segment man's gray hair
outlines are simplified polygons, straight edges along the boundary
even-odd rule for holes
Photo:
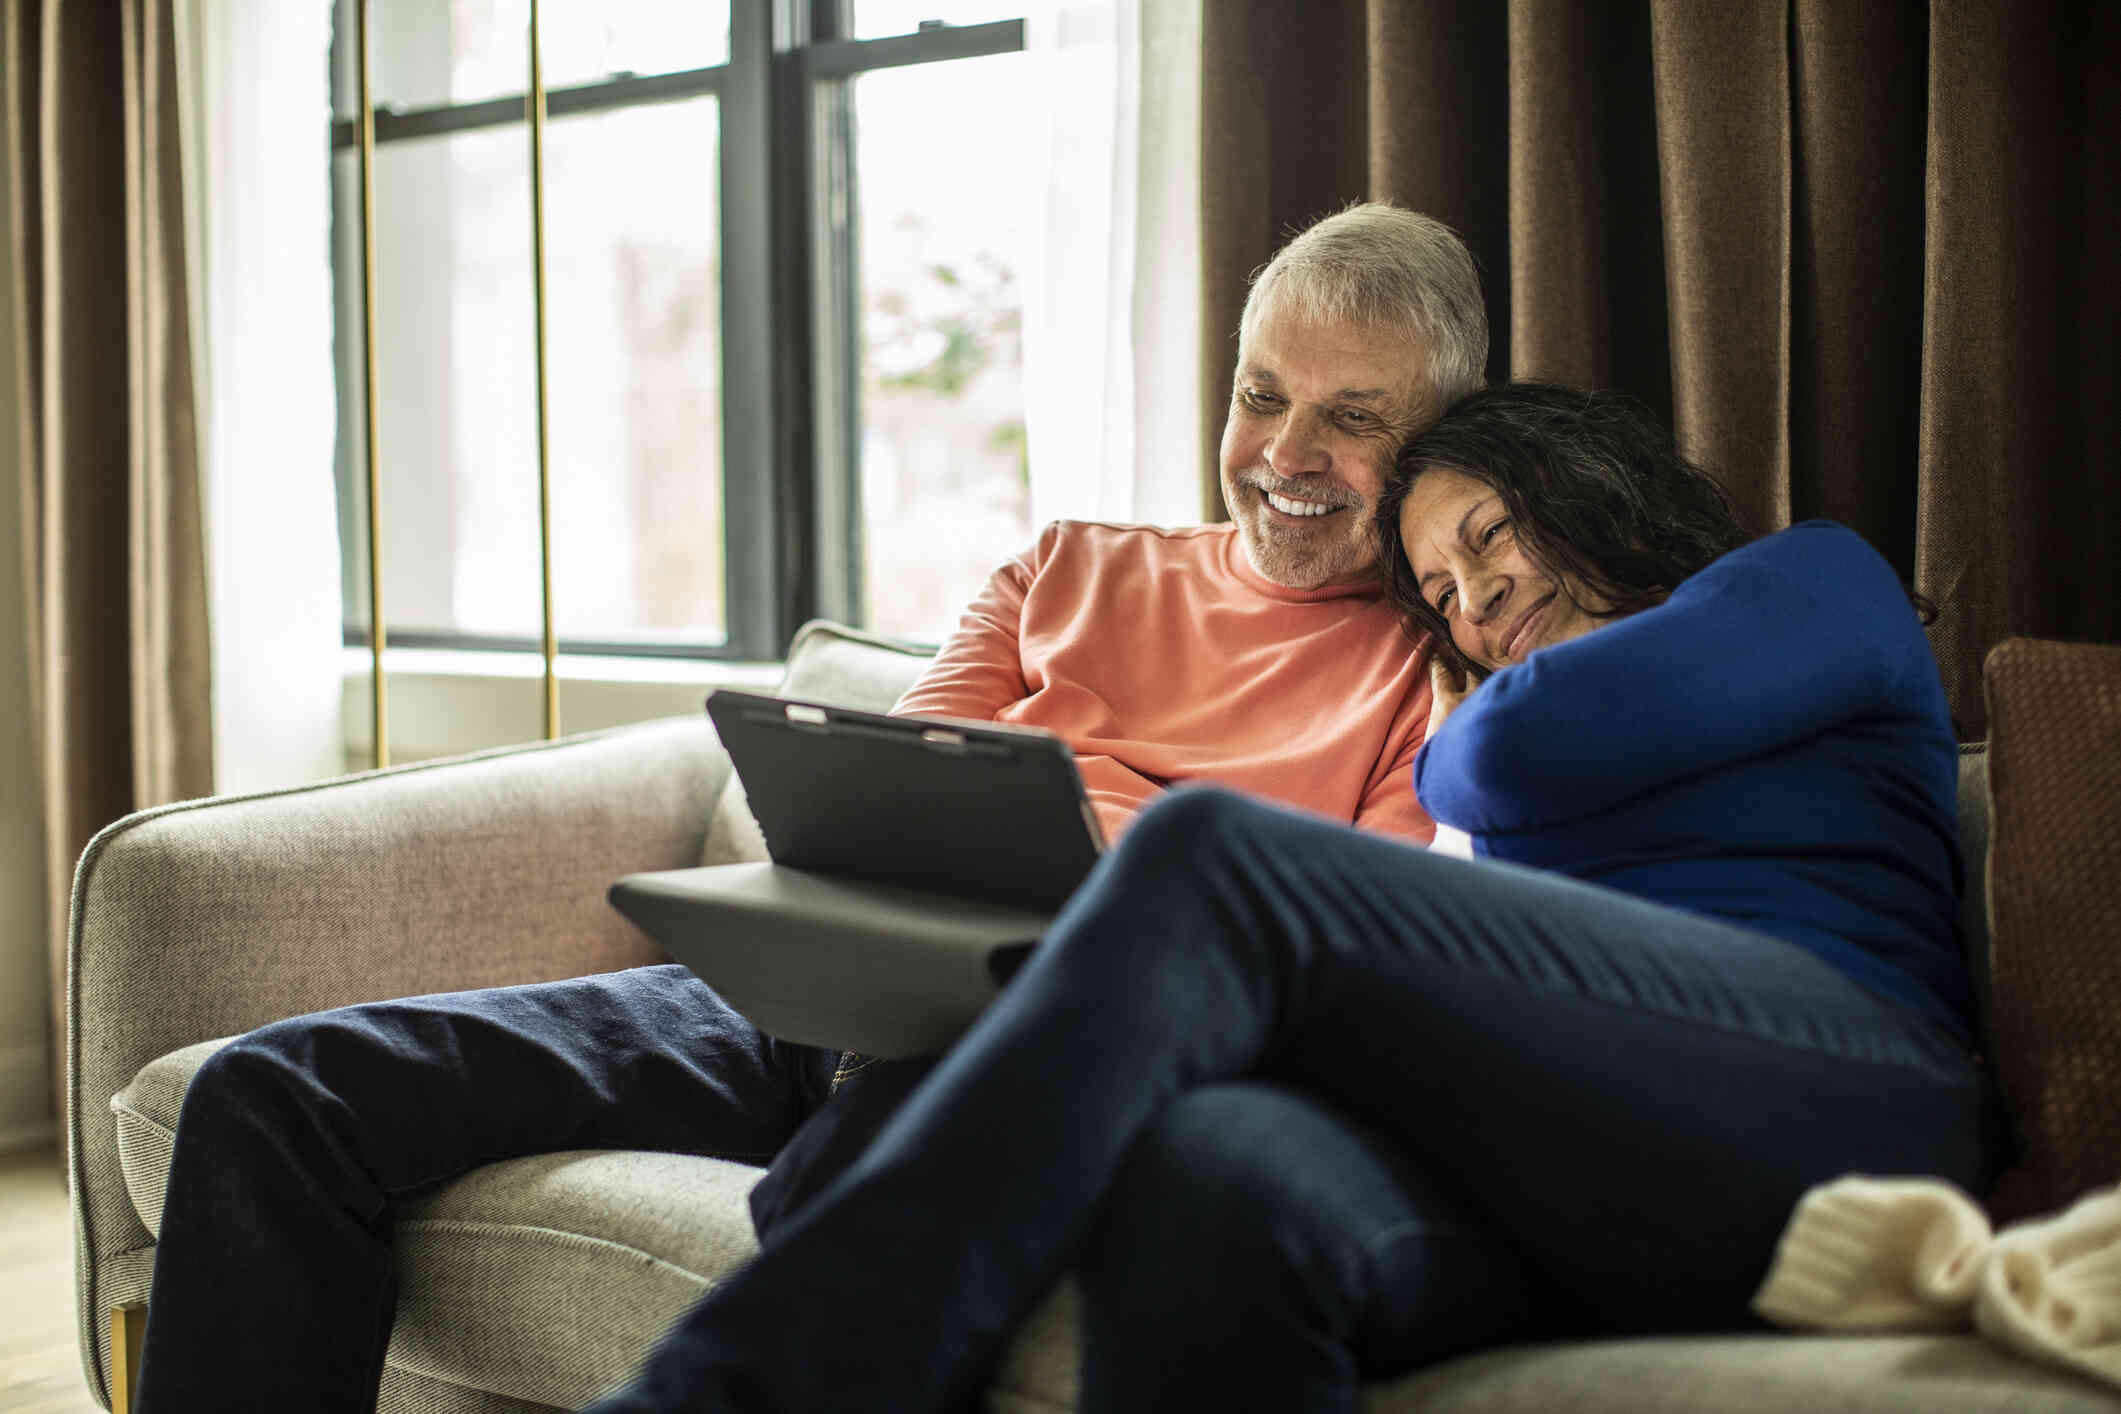
[[[1253,278],[1241,318],[1240,341],[1248,340],[1270,297],[1301,319],[1404,332],[1427,346],[1430,389],[1438,412],[1484,384],[1489,330],[1478,277],[1470,253],[1455,232],[1435,219],[1385,203],[1358,203],[1316,222],[1287,243]]]

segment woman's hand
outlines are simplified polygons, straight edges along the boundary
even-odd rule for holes
[[[1429,675],[1432,692],[1432,701],[1424,740],[1433,739],[1444,723],[1477,685],[1469,682],[1466,675],[1450,667],[1442,655],[1438,654],[1431,659]]]

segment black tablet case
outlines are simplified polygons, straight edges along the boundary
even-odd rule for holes
[[[893,1057],[945,1047],[985,1006],[1095,860],[1102,844],[1068,746],[1048,733],[929,717],[897,717],[719,689],[706,705],[747,793],[774,862],[635,874],[613,885],[610,901],[762,1029],[787,1040]]]

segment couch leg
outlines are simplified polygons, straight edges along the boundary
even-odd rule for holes
[[[109,1333],[111,1401],[111,1414],[130,1414],[138,1372],[147,1316],[146,1303],[111,1307]]]

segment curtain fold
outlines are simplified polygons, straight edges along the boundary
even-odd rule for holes
[[[1786,524],[1789,518],[1788,406],[1790,354],[1790,228],[1791,148],[1787,27],[1782,5],[1706,6],[1666,0],[1650,10],[1672,367],[1672,425],[1688,454],[1721,471],[1742,515],[1755,529]]]
[[[1203,5],[1201,120],[1202,143],[1201,340],[1202,446],[1212,454],[1203,459],[1202,503],[1211,516],[1224,514],[1214,451],[1218,449],[1232,384],[1236,333],[1247,278],[1294,229],[1367,189],[1365,12],[1359,0],[1317,0],[1305,6],[1214,0]]]
[[[1588,7],[1575,0],[1515,0],[1508,8],[1508,284],[1501,307],[1511,323],[1507,355],[1490,361],[1521,376],[1586,386],[1625,388],[1660,410],[1671,407],[1671,364],[1664,238],[1654,214],[1660,201],[1649,11],[1639,6]],[[1479,145],[1492,153],[1492,134]]]
[[[1432,4],[1392,6],[1371,2],[1366,23],[1369,51],[1366,116],[1369,127],[1369,195],[1417,210],[1457,212],[1452,222],[1479,259],[1491,331],[1490,359],[1497,366],[1508,366],[1511,356],[1507,249],[1509,225],[1509,171],[1490,144],[1509,129],[1508,85],[1497,81],[1508,69],[1508,18],[1502,6]],[[1309,217],[1342,203],[1330,202]]]
[[[1426,0],[1330,0],[1299,15],[1266,0],[1208,6],[1203,49],[1203,423],[1220,426],[1244,279],[1291,229],[1356,199],[1390,199],[1445,219],[1464,235],[1483,273],[1493,330],[1490,376],[1540,377],[1627,390],[1671,422],[1685,451],[1717,472],[1759,530],[1828,515],[1864,533],[1941,611],[1930,632],[1962,732],[1985,733],[1979,664],[1988,647],[2010,634],[2121,640],[2121,476],[2114,453],[2117,231],[2115,201],[2117,8],[2046,0],[1736,0],[1713,7],[1679,0],[1514,0],[1500,8]]]
[[[1940,605],[1940,652],[1965,657],[2024,624],[2050,636],[2121,637],[2094,609],[2100,599],[2111,605],[2121,573],[2112,562],[2079,558],[2098,538],[2080,544],[2068,521],[2111,522],[2090,504],[2102,479],[2108,508],[2113,503],[2113,467],[2091,465],[2070,425],[2078,387],[2063,346],[2095,331],[2070,327],[2102,314],[2072,287],[2088,259],[2065,213],[2069,186],[2083,187],[2084,157],[2062,125],[2063,88],[2085,56],[2070,53],[2069,15],[2057,7],[1938,3],[1931,12],[1927,125],[1932,174],[1927,188],[1919,514],[1916,549],[1921,581]],[[2112,369],[2114,230],[2102,233],[2106,367]],[[2096,417],[2112,418],[2112,384]]]
[[[1792,503],[1860,528],[1904,571],[1914,568],[1914,520],[1900,510],[1918,503],[1914,458],[1921,401],[1922,269],[1907,234],[1923,229],[1927,4],[1920,0],[1884,0],[1858,5],[1806,0],[1798,6],[1793,39],[1792,99],[1796,166],[1792,206],[1792,334],[1789,419]],[[1849,142],[1849,134],[1873,134],[1869,141]]]
[[[139,807],[209,792],[212,778],[206,602],[192,398],[171,16],[167,0],[88,5],[12,0],[5,6],[5,139],[10,145],[17,329],[20,492],[24,525],[27,631],[36,749],[42,777],[54,1045],[63,1044],[64,948],[73,862],[98,828]]]

